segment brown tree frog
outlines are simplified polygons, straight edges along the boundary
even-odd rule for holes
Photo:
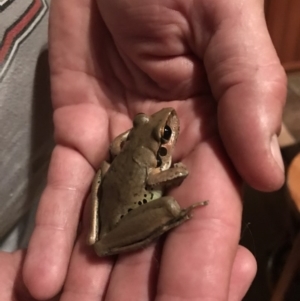
[[[112,156],[111,164],[104,162],[95,177],[92,187],[91,207],[92,211],[91,226],[88,239],[88,244],[93,245],[98,256],[106,256],[136,250],[147,245],[168,230],[181,224],[190,218],[192,209],[198,206],[206,205],[207,201],[196,203],[185,209],[181,209],[179,205],[172,196],[163,196],[163,190],[168,187],[181,184],[188,174],[188,169],[181,163],[172,165],[172,152],[179,133],[179,121],[176,111],[172,108],[165,108],[151,115],[139,114],[135,116],[132,129],[118,136],[112,143],[110,149]]]

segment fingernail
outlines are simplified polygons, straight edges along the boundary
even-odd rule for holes
[[[284,165],[278,141],[277,135],[274,134],[271,139],[270,146],[273,157],[282,171],[283,173],[284,171]]]

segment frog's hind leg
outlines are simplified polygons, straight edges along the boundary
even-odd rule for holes
[[[177,202],[171,197],[167,196],[148,203],[137,208],[129,212],[116,226],[112,231],[95,243],[95,250],[98,255],[101,256],[111,255],[136,250],[148,245],[162,234],[188,220],[191,216],[191,211],[198,206],[203,206],[207,204],[207,202],[196,203],[185,209],[181,209]]]
[[[105,161],[104,161],[101,166],[101,167],[97,172],[95,176],[92,184],[91,195],[90,209],[91,211],[91,220],[89,232],[87,242],[89,245],[93,245],[98,239],[99,228],[98,224],[99,216],[99,206],[98,193],[101,182],[104,175],[106,173],[110,166],[110,164]]]

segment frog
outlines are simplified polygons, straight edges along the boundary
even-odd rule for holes
[[[92,185],[91,196],[91,220],[88,238],[88,244],[94,247],[96,254],[101,257],[119,254],[138,250],[146,247],[166,232],[180,225],[191,218],[193,209],[199,206],[207,205],[208,201],[197,202],[186,208],[182,209],[176,200],[171,196],[165,195],[165,191],[172,187],[179,186],[188,175],[188,169],[182,162],[172,164],[172,155],[180,130],[179,119],[175,108],[169,107],[149,115],[142,113],[137,114],[133,120],[133,127],[115,138],[110,146],[111,162],[104,161],[96,174]]]

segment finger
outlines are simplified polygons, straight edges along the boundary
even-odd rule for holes
[[[28,249],[23,271],[24,281],[32,295],[38,299],[45,299],[50,298],[59,292],[63,284],[67,270],[71,253],[76,235],[77,227],[83,201],[86,197],[94,174],[94,170],[81,155],[74,150],[61,146],[57,146],[53,152],[49,169],[47,186],[42,195],[37,214],[35,228]]]
[[[29,293],[23,282],[21,270],[23,265],[25,255],[25,251],[20,251],[20,250],[12,253],[0,252],[0,267],[1,265],[0,274],[0,284],[1,282],[0,299],[1,301],[22,300],[35,301]],[[58,301],[58,295],[56,297],[47,301]]]
[[[256,266],[256,262],[253,256],[250,251],[243,247],[239,246],[233,265],[231,278],[230,283],[229,292],[229,296],[228,301],[238,301],[242,300],[249,288],[255,276],[257,268]]]
[[[199,146],[185,162],[190,172],[188,177],[174,193],[175,198],[185,207],[193,203],[209,199],[209,205],[195,209],[191,219],[171,232],[167,238],[163,251],[161,268],[159,277],[157,301],[166,301],[175,296],[181,300],[199,299],[204,300],[224,300],[228,297],[229,281],[240,235],[240,229],[242,206],[238,186],[239,182],[236,176],[232,171],[227,159],[224,155],[217,139],[212,140]]]
[[[22,264],[24,257],[24,252],[19,251],[12,253],[0,252],[0,264],[1,268],[0,273],[0,281],[1,285],[0,296],[0,300],[6,301],[13,300],[17,297],[20,292],[24,294],[23,296],[29,297],[28,293],[24,287],[20,287],[20,285],[16,285],[16,283],[22,284],[19,281],[19,275]]]
[[[271,41],[265,24],[263,8],[263,1],[247,1],[243,2],[237,1],[221,1],[218,6],[208,7],[206,12],[212,19],[212,36],[208,43],[205,51],[204,60],[213,94],[219,102],[218,115],[219,128],[223,142],[235,166],[244,179],[255,188],[268,191],[278,189],[284,182],[283,164],[277,140],[277,135],[280,129],[282,113],[286,92],[286,77]]]
[[[154,299],[155,287],[159,265],[159,252],[155,249],[155,245],[152,245],[140,251],[134,252],[124,255],[120,255],[113,270],[107,294],[106,301],[112,301],[116,300],[120,301],[124,301],[128,300],[128,296],[130,296],[130,300],[135,301],[143,300],[145,301]]]
[[[71,260],[68,271],[66,280],[61,298],[61,301],[94,301],[103,300],[106,292],[111,271],[114,263],[115,257],[105,257],[101,258],[97,256],[92,246],[87,244],[87,240],[90,229],[90,222],[92,206],[88,196],[83,215],[82,226],[83,230],[73,249]]]
[[[114,257],[107,257],[101,258],[97,257],[92,247],[86,245],[86,233],[83,233],[76,244],[72,254],[72,256],[66,282],[64,286],[62,295],[60,301],[94,301],[103,300],[107,287],[112,266],[114,261]]]

